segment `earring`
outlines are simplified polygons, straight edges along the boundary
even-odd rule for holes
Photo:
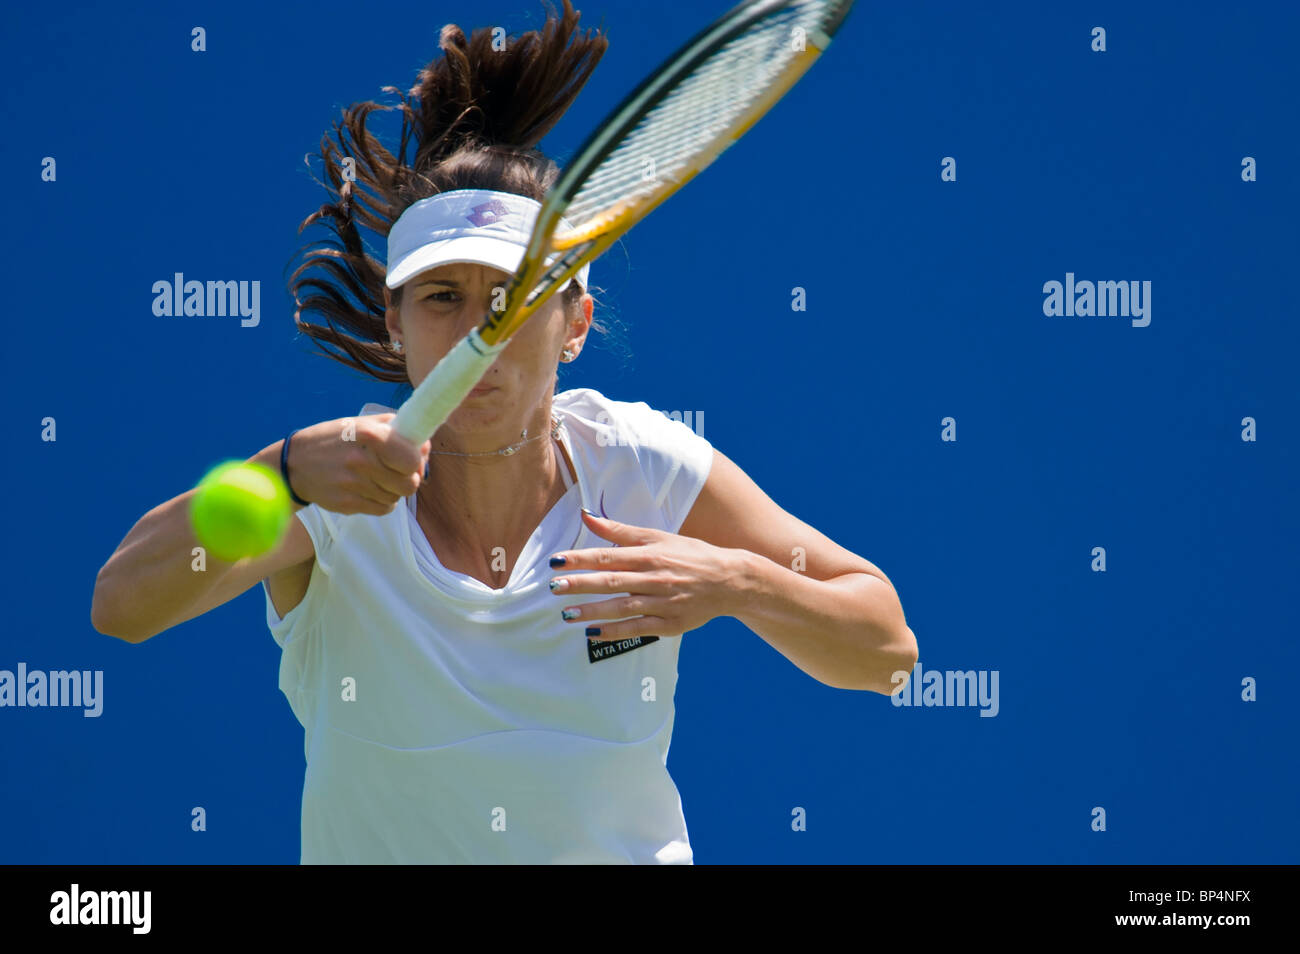
[[[392,350],[396,353],[401,354],[403,346],[400,339],[393,339],[392,342]]]
[[[562,361],[567,362],[573,361],[576,356],[572,350],[568,348],[565,348],[562,353]]]

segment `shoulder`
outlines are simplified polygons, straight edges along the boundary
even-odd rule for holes
[[[654,409],[645,401],[624,401],[611,398],[592,388],[581,388],[555,394],[553,407],[570,431],[602,447],[626,447],[645,454],[666,454],[670,456],[700,452],[700,445],[707,444],[698,432],[682,422],[680,413],[670,414]]]
[[[568,424],[576,423],[588,425],[602,425],[610,423],[613,418],[623,416],[630,403],[613,399],[592,388],[578,388],[556,393],[553,398],[552,405],[556,413],[563,416]]]
[[[708,477],[714,457],[713,447],[698,431],[703,418],[695,414],[690,417],[696,429],[666,413],[652,408],[647,402],[614,400],[593,389],[577,389],[556,394],[552,405],[576,443],[582,443],[586,461],[614,482],[619,474],[639,473],[650,503],[661,512],[665,530],[676,532]]]

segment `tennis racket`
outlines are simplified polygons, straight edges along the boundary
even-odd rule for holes
[[[789,90],[827,48],[855,0],[752,0],[738,5],[693,38],[631,92],[583,144],[544,199],[520,267],[508,285],[502,304],[445,355],[399,408],[392,426],[417,446],[429,440],[483,376],[517,330],[572,276],[693,178],[758,121]],[[573,227],[560,230],[561,216]]]

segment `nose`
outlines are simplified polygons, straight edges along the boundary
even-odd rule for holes
[[[467,295],[459,316],[457,331],[461,338],[482,325],[489,312],[492,299],[492,294],[490,290],[481,294]]]
[[[473,330],[482,324],[484,313],[479,307],[477,302],[469,301],[461,311],[456,329],[457,337],[462,338]]]

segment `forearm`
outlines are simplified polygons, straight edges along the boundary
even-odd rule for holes
[[[189,522],[188,513],[196,489],[192,489],[155,507],[138,520],[97,575],[92,601],[92,623],[100,631],[135,643],[164,628],[167,622],[203,596],[229,565],[213,558],[211,572],[196,573],[193,566],[193,548],[199,545]]]
[[[903,685],[892,680],[896,672],[911,672],[917,657],[916,639],[905,623],[902,609],[892,585],[869,573],[851,573],[823,581],[811,578],[748,551],[738,549],[734,609],[731,614],[807,674],[835,688],[864,689],[890,695]]]
[[[192,615],[193,608],[210,595],[237,565],[206,553],[202,564],[196,563],[196,548],[201,546],[190,523],[189,510],[197,489],[193,488],[159,505],[141,517],[98,573],[92,597],[92,623],[98,631],[137,643]],[[280,441],[250,457],[278,470]]]

